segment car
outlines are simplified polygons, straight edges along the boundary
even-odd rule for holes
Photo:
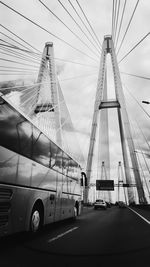
[[[106,209],[107,207],[107,205],[105,201],[101,199],[97,199],[94,204],[94,209],[103,208],[101,209]]]

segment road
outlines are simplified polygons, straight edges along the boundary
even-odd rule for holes
[[[132,267],[136,266],[146,267],[150,267],[150,226],[149,222],[150,218],[150,211],[143,211],[139,209],[135,209],[138,214],[127,208],[112,207],[105,210],[95,210],[91,208],[84,208],[83,214],[75,221],[68,220],[44,227],[41,233],[33,237],[29,236],[25,233],[3,238],[0,241],[0,267],[13,266],[13,267],[48,266],[56,267],[61,266],[69,267],[90,266],[125,266]],[[139,217],[138,213],[145,217]]]

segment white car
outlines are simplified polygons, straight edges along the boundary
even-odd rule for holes
[[[94,204],[94,209],[102,208],[105,209],[107,208],[107,205],[105,201],[100,199],[97,199],[95,203]]]

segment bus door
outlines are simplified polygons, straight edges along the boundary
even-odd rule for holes
[[[49,194],[48,205],[47,205],[48,207],[47,212],[48,210],[48,215],[49,221],[54,222],[55,220],[55,215],[56,201],[56,192],[50,192]]]

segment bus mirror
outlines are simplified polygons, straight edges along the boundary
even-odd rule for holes
[[[81,178],[80,181],[80,185],[83,186],[83,178]]]
[[[81,186],[85,186],[86,188],[87,184],[87,178],[85,173],[83,171],[81,174],[82,178],[81,179]]]

